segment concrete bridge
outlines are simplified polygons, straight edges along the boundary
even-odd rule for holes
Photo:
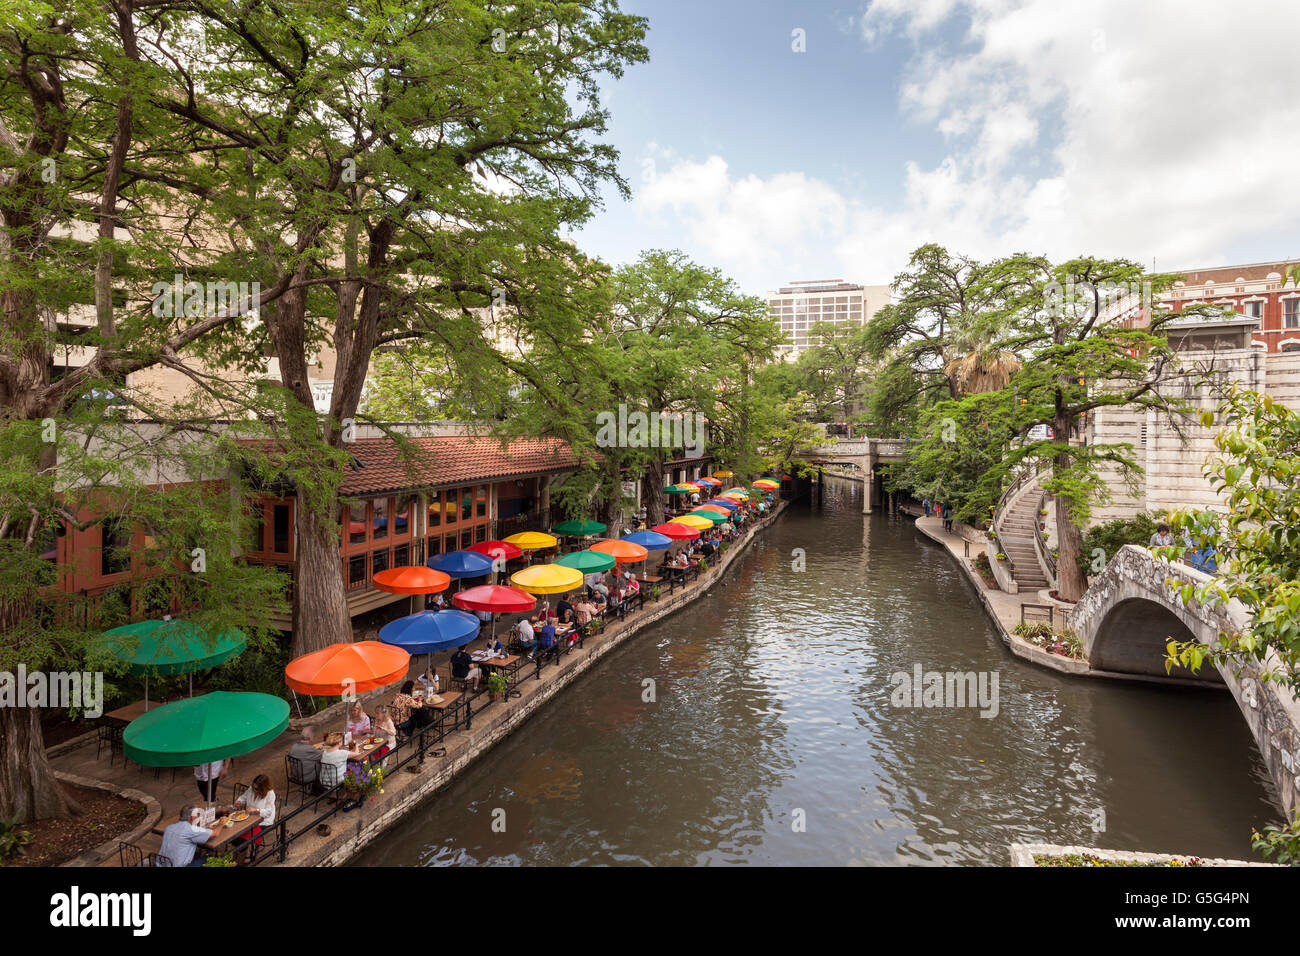
[[[837,464],[851,466],[855,477],[864,479],[863,513],[871,514],[876,504],[882,500],[883,490],[875,468],[879,462],[901,462],[906,459],[908,442],[903,439],[878,439],[865,437],[826,443],[801,449],[798,453],[799,457],[814,464]]]
[[[1224,607],[1187,606],[1170,584],[1203,583],[1210,577],[1185,565],[1159,560],[1144,548],[1128,544],[1115,556],[1072,611],[1069,625],[1084,643],[1091,669],[1165,678],[1165,647],[1169,640],[1194,640],[1213,646],[1220,633],[1237,633],[1249,627],[1249,612],[1236,600]],[[1300,705],[1285,688],[1259,679],[1261,665],[1252,662],[1237,671],[1234,667],[1204,668],[1198,676],[1176,667],[1168,676],[1197,679],[1225,685],[1237,702],[1276,785],[1286,815],[1294,813],[1300,794]]]

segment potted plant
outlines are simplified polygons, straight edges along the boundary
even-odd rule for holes
[[[490,701],[495,701],[501,696],[505,694],[508,688],[508,680],[505,674],[499,670],[495,669],[488,675],[487,682],[487,688]]]
[[[232,850],[225,854],[214,854],[207,857],[203,864],[203,868],[232,867],[236,865],[234,858],[234,851]]]
[[[661,595],[661,588],[657,585],[650,585],[647,589],[647,594],[651,600],[657,602]]]
[[[382,793],[383,771],[379,765],[355,764],[350,764],[344,778],[344,786],[353,797],[351,806],[359,806],[365,801],[373,798],[375,794]]]
[[[997,560],[1001,562],[1007,560],[1007,555],[1002,552],[998,552],[996,555]]]

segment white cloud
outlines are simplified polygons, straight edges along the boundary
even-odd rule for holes
[[[1300,156],[1300,60],[1293,51],[1300,10],[1291,0],[1241,0],[1227,9],[1211,0],[1027,0],[1013,3],[1002,0],[873,0],[859,22],[868,44],[907,43],[915,47],[899,84],[899,115],[932,128],[945,145],[946,158],[928,167],[904,161],[896,204],[873,207],[825,182],[796,171],[761,177],[734,174],[721,155],[693,161],[662,153],[662,168],[636,192],[637,214],[654,218],[671,211],[701,248],[755,291],[785,279],[834,273],[871,282],[888,280],[915,246],[932,240],[983,258],[1025,249],[1061,258],[1082,253],[1129,256],[1168,268],[1231,261],[1231,248],[1274,234],[1277,256],[1294,255],[1300,193],[1295,187],[1296,156]]]

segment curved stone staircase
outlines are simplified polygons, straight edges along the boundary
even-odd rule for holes
[[[1032,594],[1050,586],[1036,555],[1035,538],[1039,533],[1038,518],[1041,487],[1035,478],[1027,484],[999,516],[998,527],[1001,550],[1006,553],[1012,564],[1012,573],[1019,592]]]

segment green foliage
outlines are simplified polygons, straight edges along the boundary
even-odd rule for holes
[[[1266,825],[1263,832],[1252,829],[1252,848],[1267,858],[1283,865],[1295,866],[1300,865],[1300,812],[1297,816],[1284,826]]]
[[[1159,523],[1168,519],[1164,512],[1149,514],[1144,512],[1127,519],[1117,519],[1090,527],[1083,535],[1078,564],[1084,575],[1096,575],[1127,544],[1147,546]]]
[[[1212,580],[1199,585],[1179,584],[1181,598],[1213,607],[1238,599],[1252,615],[1249,630],[1235,634],[1221,634],[1214,649],[1195,642],[1171,643],[1167,667],[1176,663],[1195,671],[1205,662],[1224,663],[1239,669],[1250,663],[1260,665],[1260,680],[1277,682],[1296,696],[1300,677],[1300,479],[1300,415],[1271,398],[1231,383],[1221,388],[1217,420],[1222,423],[1215,437],[1216,453],[1205,463],[1204,472],[1227,511],[1175,511],[1170,520],[1177,539],[1186,533],[1197,547],[1209,545],[1217,552],[1218,572]],[[1217,417],[1207,411],[1201,423],[1212,428]],[[1172,558],[1181,549],[1170,548]]]
[[[508,687],[508,678],[499,670],[495,669],[488,675],[487,686],[489,693],[495,696],[500,696],[505,693]]]
[[[236,867],[234,850],[233,849],[223,854],[209,854],[203,863],[203,867],[208,868]]]
[[[20,825],[23,821],[17,817],[10,819],[0,819],[0,866],[10,865],[16,858],[25,854],[25,847],[31,843],[32,839],[31,833]]]

